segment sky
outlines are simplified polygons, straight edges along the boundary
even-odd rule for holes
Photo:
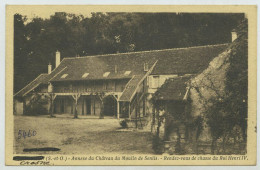
[[[83,11],[79,12],[64,10],[65,11],[47,11],[41,10],[43,11],[34,10],[28,11],[29,10],[25,11],[19,11],[18,13],[24,16],[27,16],[27,22],[30,22],[33,18],[38,17],[45,19],[49,19],[51,15],[54,15],[55,13],[56,12],[61,12],[72,13],[78,15],[83,15],[85,17],[91,17],[91,12],[89,11]]]

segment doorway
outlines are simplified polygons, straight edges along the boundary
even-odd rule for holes
[[[86,98],[85,100],[86,108],[86,115],[91,115],[91,99],[90,98]]]
[[[108,96],[103,99],[104,101],[103,100],[104,108],[104,116],[117,116],[117,102],[113,96]]]

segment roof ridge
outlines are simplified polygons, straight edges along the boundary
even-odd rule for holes
[[[77,57],[67,57],[63,58],[63,60],[66,59],[76,59],[89,58],[103,56],[121,55],[134,54],[143,53],[156,52],[165,51],[174,50],[189,49],[198,48],[207,47],[211,47],[223,45],[227,45],[231,43],[224,43],[222,44],[207,45],[199,46],[184,47],[178,48],[162,49],[158,50],[154,50],[142,51],[130,52],[120,53],[110,54],[94,55],[87,56]]]

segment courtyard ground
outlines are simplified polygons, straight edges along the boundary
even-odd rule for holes
[[[71,115],[56,115],[56,118],[50,118],[47,116],[14,116],[14,152],[18,154],[23,154],[25,149],[49,147],[59,148],[61,151],[36,152],[39,154],[108,154],[114,153],[115,154],[154,154],[152,147],[152,136],[150,132],[140,131],[123,131],[120,129],[119,120],[112,118],[99,119],[96,117],[84,117],[82,116],[78,119],[73,119]],[[18,138],[19,130],[24,130],[25,132],[32,131],[36,132],[36,136]],[[25,152],[28,153],[36,153],[34,152]]]

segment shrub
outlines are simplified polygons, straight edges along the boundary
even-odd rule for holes
[[[38,94],[33,94],[28,105],[26,107],[25,111],[25,115],[43,115],[48,114],[48,110],[43,106],[46,105],[48,103],[47,99],[43,97]]]
[[[120,122],[120,126],[123,128],[127,128],[128,126],[126,120],[121,120]]]
[[[156,154],[162,154],[164,151],[164,143],[160,137],[156,135],[154,135],[152,141],[152,148]]]

